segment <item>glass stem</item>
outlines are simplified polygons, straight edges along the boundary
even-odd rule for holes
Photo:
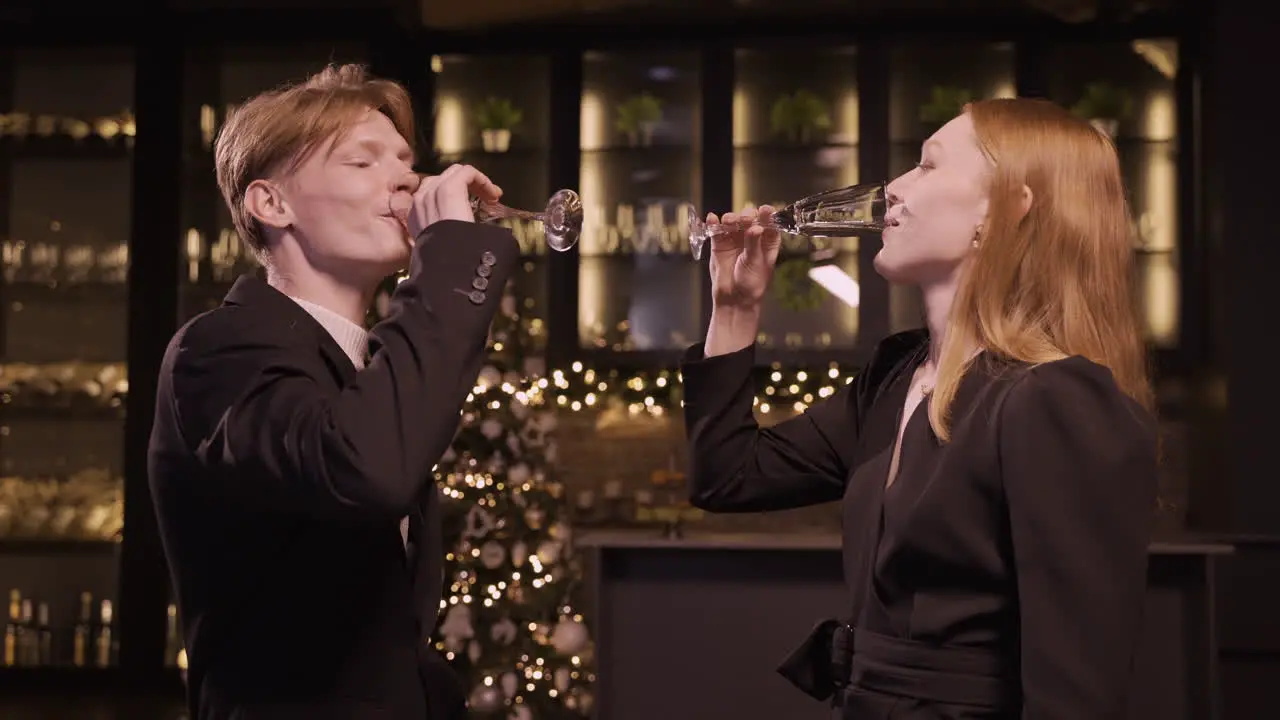
[[[516,218],[531,221],[543,221],[546,214],[514,209],[498,203],[481,203],[480,207],[489,219]]]
[[[707,237],[723,235],[733,230],[744,226],[749,227],[756,226],[777,229],[784,232],[787,232],[783,226],[779,224],[776,215],[765,221],[754,220],[748,223],[721,224],[711,225],[707,226]]]

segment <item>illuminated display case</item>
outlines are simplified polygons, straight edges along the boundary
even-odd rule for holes
[[[1180,243],[1178,121],[1176,81],[1179,64],[1178,42],[1171,38],[1141,38],[1127,41],[1064,44],[1056,47],[1050,56],[1050,98],[1087,118],[1115,141],[1134,219],[1133,242],[1137,257],[1137,280],[1147,339],[1159,349],[1177,349],[1180,335],[1179,248]]]
[[[555,189],[549,186],[549,102],[550,64],[546,56],[534,55],[509,56],[453,54],[431,58],[431,69],[435,76],[434,147],[440,164],[461,163],[474,165],[503,188],[503,203],[521,209],[541,209]],[[541,223],[515,219],[502,221],[514,233],[521,248],[522,264],[514,280],[514,292],[536,353],[546,348],[548,253]]]
[[[585,212],[578,278],[578,338],[582,347],[619,351],[680,349],[694,342],[702,330],[701,269],[688,252],[687,206],[700,206],[701,139],[700,66],[695,53],[588,53],[584,56],[581,106],[580,187]]]
[[[799,50],[774,46],[738,49],[735,53],[735,84],[733,102],[733,209],[768,204],[777,207],[824,190],[859,182],[859,103],[856,47],[840,46]],[[850,350],[858,346],[860,292],[841,299],[809,279],[810,253],[818,248],[834,251],[830,263],[839,268],[857,288],[859,238],[825,239],[785,236],[771,292],[765,298],[757,342],[762,349]]]
[[[7,193],[0,205],[3,264],[0,286],[0,581],[9,625],[0,665],[109,667],[114,664],[113,607],[118,597],[118,545],[124,522],[124,432],[128,393],[127,278],[130,266],[132,169],[136,126],[134,115],[135,57],[130,47],[107,46],[75,49],[19,48],[8,55],[3,71],[9,80],[0,96],[0,187]],[[53,558],[76,574],[40,572]]]

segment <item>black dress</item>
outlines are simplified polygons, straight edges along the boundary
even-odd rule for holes
[[[845,718],[941,719],[1106,720],[1125,716],[1143,612],[1149,544],[1156,504],[1158,456],[1155,418],[1121,392],[1107,369],[1078,356],[1034,367],[980,355],[960,386],[952,410],[951,441],[942,445],[932,431],[922,402],[903,431],[897,476],[886,489],[891,454],[911,377],[927,351],[927,334],[916,330],[886,338],[853,382],[800,416],[762,430],[752,416],[754,348],[706,359],[701,344],[690,349],[682,365],[686,421],[692,456],[691,493],[694,505],[715,513],[781,510],[843,499],[843,563],[851,600],[840,626],[850,626],[851,668],[833,670],[820,633],[789,661],[784,674],[819,698],[834,694]],[[831,680],[848,680],[848,688],[831,688]]]

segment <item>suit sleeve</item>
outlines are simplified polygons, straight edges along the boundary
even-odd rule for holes
[[[329,372],[319,358],[301,354],[274,328],[248,317],[232,318],[233,328],[191,326],[171,363],[179,423],[200,464],[214,477],[248,499],[286,506],[329,517],[402,517],[413,508],[436,463],[454,436],[463,404],[480,370],[489,327],[506,283],[518,261],[518,246],[508,230],[456,221],[440,221],[429,227],[412,252],[410,275],[392,294],[389,316],[371,330],[371,345],[377,348],[368,366],[341,392],[332,392],[320,381]]]
[[[751,374],[754,366],[754,345],[733,353],[706,358],[702,343],[689,348],[681,367],[684,392],[684,413],[691,460],[690,485],[691,504],[710,512],[750,512],[791,509],[840,499],[852,461],[850,450],[855,446],[862,420],[861,404],[869,392],[868,372],[858,372],[855,381],[840,388],[834,395],[809,407],[804,413],[768,428],[760,428],[753,413],[754,391]]]
[[[1119,391],[1108,370],[1078,357],[1043,365],[1028,372],[1010,391],[1000,417],[1000,455],[1011,526],[1020,614],[1021,666],[1025,720],[1110,720],[1124,717],[1144,607],[1148,559],[1158,480],[1157,433],[1154,420]]]

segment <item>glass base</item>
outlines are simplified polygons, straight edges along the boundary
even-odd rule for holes
[[[543,218],[544,232],[548,246],[554,250],[563,252],[574,246],[578,241],[582,231],[584,212],[579,195],[572,190],[562,189],[555,193],[548,202]]]

